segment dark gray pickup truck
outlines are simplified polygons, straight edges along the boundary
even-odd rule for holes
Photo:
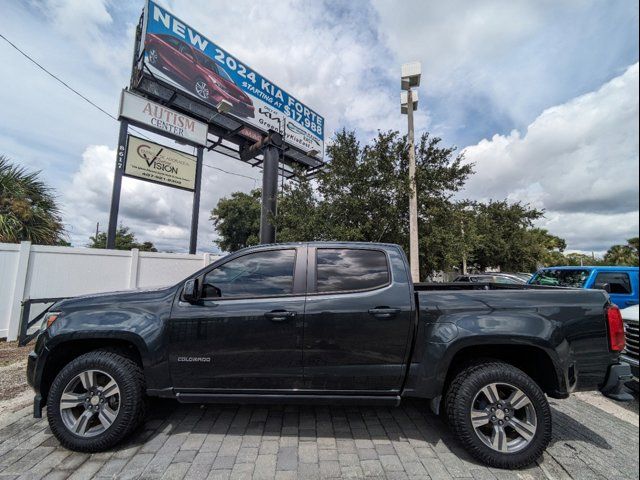
[[[90,452],[107,449],[123,439],[144,419],[145,396],[168,397],[183,402],[378,404],[394,406],[407,397],[429,399],[432,410],[443,413],[460,442],[481,462],[503,468],[521,468],[539,457],[551,439],[551,412],[546,397],[565,398],[574,390],[599,389],[613,396],[630,376],[628,366],[617,362],[624,345],[624,332],[620,314],[604,291],[490,284],[411,284],[404,252],[397,245],[360,243],[296,243],[248,248],[225,257],[174,286],[150,291],[135,291],[70,298],[50,307],[28,363],[28,380],[35,390],[34,413],[37,418],[45,406],[51,430],[65,447]]]

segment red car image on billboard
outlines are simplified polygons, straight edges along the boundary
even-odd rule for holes
[[[253,118],[255,114],[252,101],[234,82],[225,71],[210,58],[174,36],[163,34],[147,34],[145,41],[145,50],[148,63],[162,72],[186,89],[195,93],[197,97],[211,104],[216,105],[222,100],[229,101],[233,106],[230,112],[241,117]]]

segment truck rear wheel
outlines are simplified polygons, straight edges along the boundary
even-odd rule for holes
[[[110,448],[124,439],[143,421],[144,387],[144,379],[140,367],[131,360],[111,351],[92,351],[75,359],[65,366],[56,377],[51,386],[47,403],[47,418],[53,433],[63,446],[72,450],[84,452],[97,452]]]
[[[526,374],[512,365],[500,362],[491,362],[471,366],[461,371],[450,384],[445,401],[446,414],[453,431],[458,439],[473,457],[492,467],[513,469],[525,467],[539,458],[549,443],[552,427],[550,407],[544,394],[538,385]]]

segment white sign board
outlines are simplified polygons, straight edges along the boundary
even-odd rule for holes
[[[123,89],[121,98],[119,116],[138,122],[158,132],[172,137],[179,140],[184,140],[190,143],[200,145],[206,146],[208,129],[206,124],[160,104],[154,102]]]
[[[175,150],[141,138],[130,135],[128,137],[127,152],[124,175],[147,181],[192,191],[195,189],[197,157],[186,153]]]

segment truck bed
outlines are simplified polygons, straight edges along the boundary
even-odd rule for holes
[[[559,366],[567,390],[596,389],[606,376],[608,367],[614,359],[608,347],[606,319],[603,313],[608,301],[604,291],[539,286],[486,283],[416,283],[414,289],[419,321],[417,327],[415,344],[407,387],[419,389],[419,385],[429,385],[442,369],[438,364],[450,352],[475,343],[477,338],[482,337],[484,341],[502,344],[513,350],[516,357],[526,356],[524,345],[538,345],[551,355]]]

